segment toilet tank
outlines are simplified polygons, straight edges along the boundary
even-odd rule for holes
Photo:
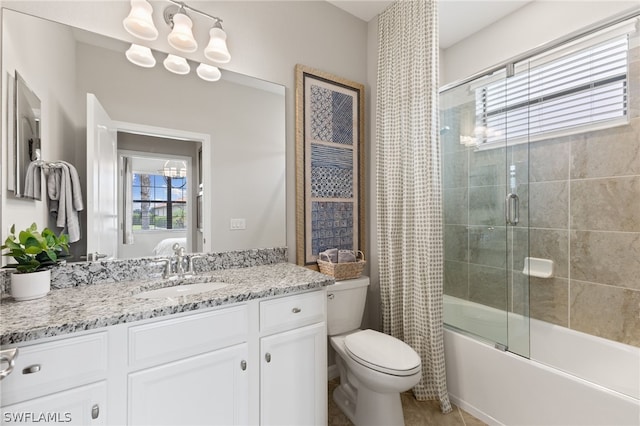
[[[335,335],[358,329],[361,324],[366,300],[367,288],[370,282],[369,277],[364,276],[359,278],[342,281],[338,281],[334,284],[327,287],[327,330],[329,336]]]

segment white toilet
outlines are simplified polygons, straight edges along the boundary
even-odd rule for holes
[[[393,425],[404,425],[400,394],[416,385],[421,378],[421,361],[419,355],[407,344],[391,336],[372,330],[359,330],[363,315],[369,278],[362,277],[356,279],[340,281],[328,287],[327,326],[331,345],[336,351],[336,361],[340,374],[340,384],[333,393],[334,401],[356,426]]]

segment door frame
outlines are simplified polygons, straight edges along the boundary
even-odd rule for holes
[[[208,134],[168,128],[161,127],[129,122],[113,120],[113,122],[116,132],[128,133],[176,140],[176,142],[201,142],[203,162],[211,159],[211,136]],[[213,212],[210,186],[211,174],[209,168],[205,167],[201,167],[202,179],[203,186],[202,191],[202,212]],[[203,244],[202,251],[206,253],[211,251],[212,243],[212,214],[202,214]]]

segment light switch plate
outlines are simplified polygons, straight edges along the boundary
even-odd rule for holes
[[[230,230],[242,230],[246,229],[246,222],[245,218],[233,218],[231,219],[230,220]]]

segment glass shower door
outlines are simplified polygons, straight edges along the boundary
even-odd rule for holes
[[[440,113],[443,173],[445,262],[445,323],[452,327],[493,343],[499,348],[511,350],[514,344],[517,353],[528,354],[528,333],[522,334],[524,322],[520,318],[528,315],[528,292],[521,266],[523,257],[528,249],[528,233],[520,231],[526,228],[526,218],[522,216],[526,208],[526,184],[528,176],[528,143],[510,147],[507,122],[512,119],[507,107],[509,103],[507,87],[511,84],[504,69],[493,74],[440,92]]]

